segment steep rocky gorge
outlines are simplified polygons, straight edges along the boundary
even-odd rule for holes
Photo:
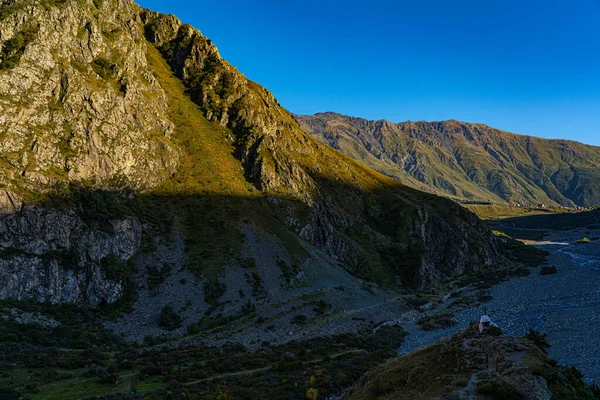
[[[4,127],[0,135],[0,183],[6,191],[0,202],[5,207],[0,222],[2,257],[0,281],[6,283],[0,296],[54,302],[85,301],[93,306],[117,301],[124,293],[123,271],[134,272],[123,265],[138,265],[143,234],[149,243],[171,243],[174,232],[183,234],[186,256],[170,269],[178,272],[183,265],[203,284],[191,291],[232,315],[243,302],[266,304],[293,294],[292,282],[315,266],[323,277],[328,272],[360,289],[361,279],[376,282],[383,290],[438,288],[451,277],[506,263],[488,226],[454,202],[411,189],[364,167],[306,135],[289,112],[281,107],[270,91],[249,80],[221,58],[215,45],[197,30],[173,17],[144,10],[128,0],[2,1],[0,22],[0,121]],[[100,227],[82,217],[81,204],[68,200],[74,185],[83,192],[109,191],[102,209],[96,217],[104,220]],[[242,233],[249,226],[278,250],[251,251],[249,236]],[[57,194],[67,198],[59,208],[50,199]],[[232,270],[242,282],[236,287],[227,278]],[[248,294],[236,297],[232,307],[222,304],[240,291]],[[311,290],[321,290],[318,276],[309,282]],[[163,259],[149,269],[163,271]],[[145,268],[135,277],[144,280]],[[93,201],[86,212],[95,212]]]

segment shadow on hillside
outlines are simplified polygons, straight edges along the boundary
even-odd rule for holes
[[[91,228],[110,233],[112,220],[133,216],[138,217],[144,229],[145,243],[152,245],[152,237],[170,238],[176,232],[181,232],[185,241],[187,268],[194,273],[218,272],[233,260],[242,258],[245,242],[239,227],[249,224],[275,237],[290,256],[301,263],[306,257],[303,241],[306,241],[340,262],[354,275],[384,285],[397,285],[399,276],[404,287],[430,287],[436,283],[422,278],[419,268],[425,258],[442,273],[454,275],[454,271],[468,272],[493,263],[501,263],[503,259],[487,225],[456,203],[440,197],[416,191],[399,184],[382,184],[377,188],[367,191],[338,182],[319,179],[318,184],[324,196],[310,206],[287,195],[267,195],[255,190],[244,196],[208,193],[137,193],[127,190],[94,190],[84,187],[72,187],[37,203],[40,207],[73,211]]]

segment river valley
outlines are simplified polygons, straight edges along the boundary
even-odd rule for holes
[[[523,335],[531,328],[547,334],[547,339],[551,346],[548,353],[562,364],[575,366],[582,371],[589,382],[600,382],[600,302],[600,242],[592,240],[586,243],[574,243],[585,237],[594,237],[599,231],[580,228],[566,231],[544,230],[545,236],[542,241],[526,241],[527,244],[536,246],[549,252],[548,265],[556,267],[558,272],[552,275],[540,275],[540,267],[532,269],[529,276],[515,278],[497,285],[489,291],[493,299],[475,308],[463,311],[455,315],[456,325],[450,328],[432,331],[422,331],[415,321],[404,326],[408,334],[398,353],[403,354],[433,342],[442,337],[449,337],[458,330],[466,327],[471,322],[479,319],[485,309],[506,335]]]

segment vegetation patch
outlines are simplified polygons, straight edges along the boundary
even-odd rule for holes
[[[540,270],[540,274],[543,275],[549,275],[556,274],[557,272],[557,268],[553,266],[542,266]]]
[[[544,334],[538,331],[534,330],[530,328],[530,330],[523,336],[527,339],[533,342],[535,345],[546,353],[547,353],[547,350],[551,347],[549,343],[547,342],[546,338],[546,334]]]
[[[0,71],[13,69],[18,64],[27,47],[32,41],[36,39],[39,31],[39,26],[33,26],[24,29],[13,36],[2,44],[2,49],[0,53]]]
[[[510,237],[514,239],[520,240],[541,241],[546,237],[546,232],[539,230],[525,229],[511,228],[502,226],[497,228],[497,230],[505,234],[505,236]]]
[[[544,250],[539,249],[534,246],[527,245],[517,240],[510,240],[502,244],[502,247],[510,259],[530,267],[536,267],[547,262],[547,258],[550,253]]]
[[[162,328],[170,331],[179,328],[182,324],[182,319],[180,315],[175,311],[171,305],[165,305],[161,311],[159,319],[159,326]]]
[[[589,237],[585,237],[583,238],[578,240],[573,243],[576,244],[588,244],[592,242],[596,241],[600,238],[596,237],[588,238]]]
[[[456,325],[456,321],[451,313],[443,312],[435,315],[423,317],[419,319],[417,323],[418,323],[423,331],[429,331],[448,328]]]
[[[486,399],[495,400],[523,400],[524,396],[517,391],[510,385],[503,381],[497,380],[486,380],[477,382],[476,388],[476,392],[481,395],[485,396]]]

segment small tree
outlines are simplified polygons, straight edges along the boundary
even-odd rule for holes
[[[523,336],[527,339],[531,341],[544,352],[547,352],[547,349],[551,347],[549,343],[547,342],[546,338],[546,334],[542,334],[541,332],[534,330],[530,328],[529,332]]]
[[[307,390],[306,395],[307,398],[313,400],[317,400],[318,394],[318,390],[314,388],[311,388]]]
[[[162,328],[170,331],[179,328],[182,324],[182,319],[179,314],[175,311],[171,305],[166,305],[162,310],[160,315],[159,322],[159,326]]]

